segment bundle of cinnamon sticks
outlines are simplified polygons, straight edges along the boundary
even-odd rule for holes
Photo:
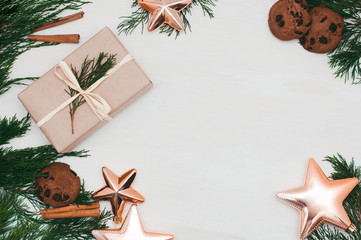
[[[43,219],[49,219],[70,218],[91,217],[100,217],[100,209],[99,202],[95,202],[95,203],[88,205],[72,205],[64,207],[58,208],[44,209],[40,210]]]
[[[35,41],[53,42],[58,43],[79,43],[80,35],[78,34],[62,34],[60,35],[29,35],[28,38]],[[83,17],[84,13],[83,11],[59,19],[48,22],[41,26],[35,29],[34,32],[40,31],[43,30],[68,23],[74,21]]]

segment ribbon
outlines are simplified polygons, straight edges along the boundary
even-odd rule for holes
[[[67,100],[62,104],[55,109],[40,120],[36,123],[40,127],[52,118],[56,114],[71,103],[78,97],[82,95],[90,107],[93,111],[98,117],[101,121],[105,120],[109,120],[113,119],[108,115],[110,113],[111,109],[108,103],[98,94],[92,93],[100,84],[121,67],[133,59],[133,57],[128,54],[116,65],[112,68],[101,78],[93,84],[86,90],[82,90],[76,78],[68,65],[64,61],[60,61],[58,65],[54,69],[56,76],[64,82],[68,86],[78,92],[77,94]],[[57,71],[60,67],[65,77],[61,76]]]

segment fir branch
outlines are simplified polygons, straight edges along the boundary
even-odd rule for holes
[[[63,219],[43,220],[37,210],[47,207],[37,197],[34,191],[35,187],[35,180],[42,168],[49,165],[58,159],[67,156],[87,157],[87,151],[82,151],[60,154],[51,146],[43,146],[21,149],[15,149],[1,146],[8,143],[13,138],[23,136],[30,127],[29,116],[19,120],[15,116],[11,118],[0,118],[0,233],[0,239],[37,239],[92,239],[91,230],[95,228],[106,228],[105,222],[109,220],[112,213],[103,211],[100,218]],[[82,0],[2,0],[0,4],[0,62],[0,95],[9,90],[13,84],[23,84],[23,80],[31,80],[35,78],[21,78],[11,79],[10,75],[12,66],[19,55],[32,48],[51,45],[53,43],[38,43],[27,39],[28,35],[32,33],[34,29],[51,20],[55,19],[58,14],[68,9],[78,9],[87,2]],[[85,190],[83,184],[79,198],[80,203],[89,203],[93,201],[89,192]],[[29,203],[35,211],[30,210]]]
[[[345,24],[343,34],[343,38],[337,47],[329,53],[329,64],[331,68],[336,69],[335,74],[336,77],[344,78],[346,82],[350,80],[352,84],[360,84],[361,82],[361,33],[361,5],[359,0],[306,0],[310,8],[323,5],[340,14],[344,19]]]
[[[85,188],[84,180],[81,186],[81,191],[79,196],[75,202],[74,203],[74,204],[81,205],[89,205],[97,201],[93,199],[93,191],[86,191]]]
[[[361,189],[360,181],[361,179],[361,166],[356,166],[353,158],[349,164],[340,154],[331,156],[327,156],[324,161],[329,162],[332,166],[334,170],[331,174],[330,178],[335,180],[355,177],[359,179],[359,183],[348,196],[345,200],[343,204],[346,211],[352,223],[356,226],[357,230],[355,234],[346,234],[340,231],[337,228],[324,225],[320,227],[307,238],[309,240],[323,240],[327,239],[348,240],[361,240],[361,233],[360,226],[361,228],[360,211]]]
[[[103,210],[99,218],[95,217],[74,218],[58,219],[52,219],[47,221],[47,227],[46,225],[47,234],[42,237],[42,239],[93,239],[91,232],[94,229],[102,229],[107,228],[106,222],[111,219],[112,213],[108,211]]]
[[[16,116],[9,119],[5,118],[0,120],[0,135],[1,137],[0,152],[0,240],[11,239],[28,239],[33,240],[46,239],[92,239],[91,230],[95,228],[106,228],[106,223],[111,217],[111,212],[102,212],[100,217],[74,218],[43,220],[39,214],[39,210],[48,207],[35,195],[35,180],[40,174],[40,170],[60,158],[67,156],[87,157],[87,151],[81,151],[59,154],[51,145],[19,149],[15,149],[1,146],[8,143],[13,138],[22,136],[30,127],[29,116],[19,120]],[[92,192],[86,191],[83,182],[80,194],[76,202],[79,204],[88,204],[93,203]],[[6,133],[3,137],[1,133]]]
[[[66,153],[59,153],[50,145],[44,145],[46,146],[33,147],[22,149],[14,149],[10,147],[5,148],[1,147],[0,150],[0,166],[2,166],[0,169],[0,186],[6,189],[22,189],[26,187],[31,183],[33,183],[35,178],[39,176],[39,171],[46,166],[50,165],[52,163],[56,160],[63,157],[68,156],[84,157],[88,156],[85,150]]]
[[[37,222],[25,222],[28,224],[24,225],[24,220],[19,220],[16,208],[16,206],[20,206],[23,208],[27,208],[26,204],[25,204],[23,199],[17,198],[15,195],[7,193],[6,191],[0,189],[0,240],[17,239],[37,239],[39,236],[39,229],[41,229],[41,224]]]
[[[150,13],[138,5],[137,0],[133,0],[131,7],[136,9],[130,16],[120,17],[121,21],[117,28],[119,33],[124,33],[127,35],[132,33],[137,27],[141,26],[141,33],[144,33],[145,26],[148,22]],[[191,26],[187,16],[191,15],[191,10],[193,6],[200,7],[202,8],[203,14],[204,16],[208,16],[210,18],[214,18],[214,13],[212,9],[216,4],[217,0],[193,0],[190,5],[181,12],[181,16],[183,20],[184,24],[184,33],[191,32]],[[181,32],[166,24],[160,27],[160,33],[164,33],[170,36],[174,34],[177,39]]]
[[[45,46],[54,45],[54,43],[40,43],[27,39],[27,36],[33,33],[34,29],[49,21],[57,19],[59,14],[66,10],[77,10],[83,5],[90,2],[83,0],[0,0],[0,63],[0,95],[9,90],[12,85],[23,84],[23,80],[30,80],[33,78],[10,78],[11,70],[16,59],[20,55],[30,49]]]
[[[0,191],[0,209],[1,209],[5,210],[1,212],[0,217],[0,236],[4,234],[10,230],[14,220],[13,217],[15,213],[12,208],[13,204],[19,204],[18,199],[11,195],[6,196],[5,191]]]
[[[7,191],[0,190],[0,239],[45,239],[43,240],[52,239],[93,239],[91,232],[93,229],[106,228],[106,223],[111,217],[111,211],[102,211],[100,217],[71,218],[61,219],[53,219],[45,220],[41,218],[39,212],[30,211],[27,203],[27,199],[23,197]],[[37,199],[39,207],[34,209],[44,208],[44,204]]]
[[[30,121],[30,114],[25,117],[19,120],[16,116],[16,115],[11,118],[0,118],[0,145],[8,144],[10,140],[14,138],[23,136],[29,129],[30,128],[30,124],[29,119]]]
[[[75,157],[84,157],[88,156],[88,151],[83,150],[66,153],[59,153],[50,145],[35,147],[31,147],[23,149],[14,149],[11,147],[3,147],[2,145],[6,144],[13,138],[22,136],[30,129],[29,115],[20,120],[15,116],[9,119],[6,118],[0,119],[0,185],[2,189],[28,197],[31,200],[35,200],[30,196],[35,188],[35,180],[40,174],[41,169],[49,165],[58,159],[66,156]]]
[[[76,67],[71,66],[71,69],[77,80],[82,90],[86,90],[88,88],[102,77],[106,75],[109,70],[116,65],[116,54],[111,54],[100,52],[99,56],[90,60],[86,57],[82,64],[80,71],[75,68]],[[80,94],[69,106],[69,111],[71,119],[71,124],[72,132],[74,135],[74,116],[76,111],[78,107],[85,103],[84,97]],[[72,97],[79,93],[74,89],[68,87],[67,93]]]

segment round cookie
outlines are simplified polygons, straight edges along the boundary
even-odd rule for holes
[[[308,13],[308,8],[307,4],[305,0],[280,0],[274,4],[270,10],[268,22],[270,30],[275,37],[281,40],[285,40],[298,39],[305,34],[309,29],[311,25],[311,18]]]
[[[324,6],[320,6],[312,9],[309,14],[310,14],[312,20],[312,24],[310,29],[308,33],[304,36],[300,38],[300,44],[307,50],[311,52],[318,53],[326,53],[332,50],[337,47],[342,38],[342,35],[344,24],[343,18],[339,14]]]
[[[81,184],[80,179],[75,172],[71,170],[69,165],[64,163],[56,162],[47,167],[43,168],[40,173],[45,175],[36,179],[36,184],[35,191],[40,200],[44,202],[44,203],[53,207],[62,207],[74,202],[78,197],[80,193]]]

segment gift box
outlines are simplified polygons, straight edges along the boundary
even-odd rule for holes
[[[18,97],[34,120],[54,147],[60,153],[68,152],[102,125],[107,122],[100,118],[94,109],[87,101],[76,109],[72,129],[68,103],[52,116],[48,116],[63,104],[70,100],[70,97],[66,90],[68,91],[68,85],[58,77],[65,76],[67,74],[56,74],[55,69],[57,65],[41,77],[19,94]],[[117,65],[122,65],[111,73],[106,75],[100,85],[91,90],[91,94],[101,97],[109,107],[108,116],[113,117],[152,87],[152,83],[136,62],[130,56],[119,40],[109,28],[104,28],[89,40],[68,56],[63,61],[68,65],[80,70],[85,58],[91,59],[99,57],[100,52],[112,54],[116,54]]]

